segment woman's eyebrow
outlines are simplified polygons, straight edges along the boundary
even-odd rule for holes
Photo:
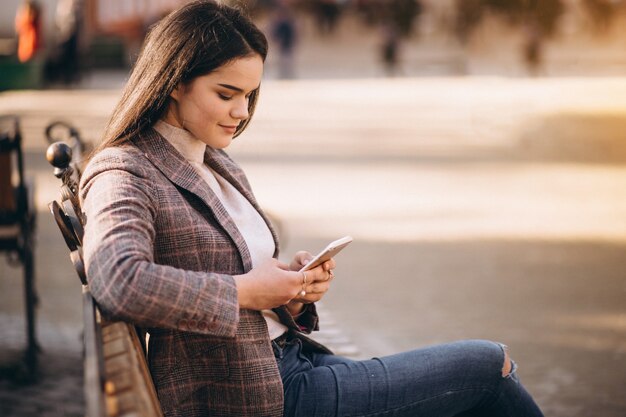
[[[218,83],[219,86],[232,90],[238,92],[244,92],[244,90],[238,87],[228,84],[226,84]],[[255,89],[255,90],[258,89],[258,85]]]

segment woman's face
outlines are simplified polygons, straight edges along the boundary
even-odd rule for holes
[[[210,73],[196,78],[186,85],[180,85],[172,92],[170,104],[165,116],[164,121],[174,126],[185,129],[190,132],[198,139],[215,149],[222,149],[227,147],[231,142],[237,127],[240,123],[249,117],[248,104],[251,93],[259,87],[263,71],[263,62],[260,56],[256,55],[248,57],[240,58],[222,66]]]

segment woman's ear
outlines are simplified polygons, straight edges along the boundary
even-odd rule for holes
[[[176,86],[170,94],[170,98],[171,98],[177,101],[179,100],[180,90],[180,84]]]

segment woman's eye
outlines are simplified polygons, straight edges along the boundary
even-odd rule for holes
[[[222,100],[227,101],[232,99],[232,96],[228,96],[220,93],[218,93],[219,96]]]

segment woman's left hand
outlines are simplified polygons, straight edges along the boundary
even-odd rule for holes
[[[319,266],[305,272],[306,276],[306,285],[304,285],[304,274],[303,277],[303,287],[304,295],[299,294],[298,296],[289,302],[287,306],[292,315],[297,315],[302,309],[304,304],[314,303],[322,299],[325,294],[330,288],[330,284],[334,276],[332,271],[335,267],[335,263],[334,259],[330,259]],[[298,271],[310,261],[313,257],[309,252],[301,251],[296,253],[290,265],[291,271]]]

